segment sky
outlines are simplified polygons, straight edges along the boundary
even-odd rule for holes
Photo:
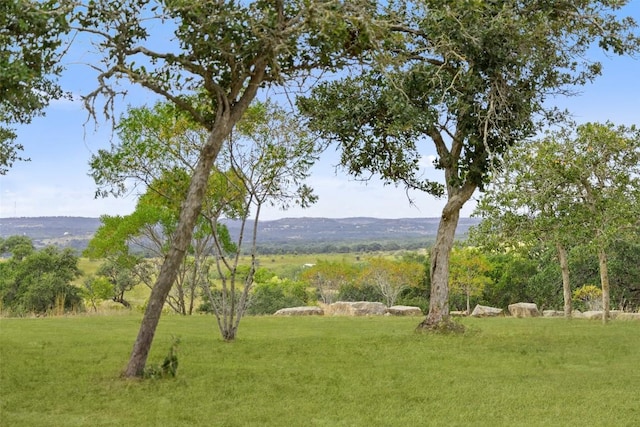
[[[134,211],[136,200],[135,194],[120,198],[94,198],[96,187],[89,174],[89,161],[93,153],[118,141],[111,131],[111,124],[87,122],[87,113],[79,101],[59,100],[52,103],[45,111],[45,116],[35,118],[31,124],[17,127],[18,142],[24,145],[23,157],[28,157],[32,161],[15,163],[6,176],[0,176],[0,218],[14,217],[67,216],[98,217],[102,215],[125,215]],[[288,217],[316,217],[339,218],[360,216],[386,218],[439,217],[445,201],[420,192],[407,193],[403,187],[385,186],[375,177],[365,183],[355,180],[336,168],[340,155],[331,147],[313,167],[311,176],[307,182],[319,197],[319,202],[306,209],[294,208],[284,211],[273,208],[263,208],[261,220],[271,220]],[[640,125],[640,58],[605,56],[596,51],[592,57],[602,61],[604,66],[603,74],[593,83],[585,85],[576,97],[552,99],[551,103],[569,110],[577,123],[608,120],[617,124]],[[86,93],[94,88],[94,77],[86,65],[79,63],[87,61],[84,52],[90,48],[81,44],[74,49],[75,58],[69,59],[67,71],[61,80],[63,88],[75,94]],[[133,91],[116,107],[122,110],[127,104],[151,105],[156,98],[142,89]],[[426,150],[422,163],[425,176],[442,181],[442,172],[432,168],[433,153]],[[640,0],[632,0],[624,11],[640,22]],[[476,193],[462,210],[462,217],[470,216],[480,193]]]

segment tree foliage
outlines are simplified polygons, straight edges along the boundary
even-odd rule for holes
[[[359,278],[359,282],[364,285],[370,285],[377,289],[383,298],[383,302],[389,307],[394,305],[403,291],[411,287],[416,287],[420,286],[424,275],[424,264],[406,260],[394,260],[381,257],[370,258],[364,266]]]
[[[510,246],[521,245],[527,248],[535,248],[538,242],[558,248],[563,272],[568,275],[569,263],[567,252],[561,253],[564,247],[587,245],[592,247],[599,260],[604,310],[607,311],[609,304],[607,254],[615,241],[625,240],[625,234],[636,233],[639,227],[640,207],[640,132],[634,127],[616,126],[611,123],[588,123],[575,127],[551,132],[542,140],[523,145],[510,153],[506,160],[505,172],[497,175],[479,205],[478,212],[485,218],[475,233],[483,242],[500,240]],[[565,305],[571,297],[571,289],[565,286]]]
[[[466,247],[459,249],[454,249],[452,253],[450,269],[450,288],[453,293],[464,294],[466,298],[466,311],[470,315],[470,298],[481,295],[485,287],[493,282],[490,276],[490,274],[493,267],[485,256],[476,248]]]
[[[387,183],[397,183],[438,196],[446,194],[447,202],[443,210],[441,225],[431,259],[431,294],[429,314],[422,327],[435,328],[448,318],[448,276],[449,256],[461,208],[476,190],[486,184],[491,170],[500,166],[501,157],[509,147],[535,134],[540,122],[552,122],[562,117],[545,103],[549,95],[563,94],[601,74],[601,65],[586,58],[588,50],[594,45],[617,54],[627,54],[638,50],[638,38],[633,33],[637,24],[630,18],[620,18],[613,13],[622,5],[619,1],[533,2],[502,1],[496,2],[458,0],[444,4],[434,1],[390,2],[383,14],[396,22],[381,51],[368,72],[323,84],[314,89],[312,96],[299,102],[300,109],[309,117],[309,126],[322,137],[340,144],[343,166],[353,175],[366,179],[377,173]],[[445,173],[443,182],[423,178],[419,163],[430,142],[438,155],[434,165]]]
[[[0,299],[3,311],[16,315],[39,314],[62,314],[66,311],[82,309],[81,289],[70,283],[82,274],[77,266],[78,260],[71,249],[60,250],[50,245],[40,250],[35,250],[28,240],[21,236],[6,239],[2,243],[3,251],[12,254],[9,259],[0,263]]]
[[[359,274],[359,267],[355,265],[344,262],[319,260],[319,261],[305,269],[300,275],[300,279],[312,287],[316,289],[322,302],[326,304],[330,304],[334,302],[341,287],[348,284],[355,283]]]
[[[62,53],[61,48],[64,36],[69,30],[68,20],[71,2],[63,0],[34,1],[30,0],[4,0],[0,6],[0,92],[0,159],[0,175],[6,174],[13,163],[18,160],[23,160],[19,153],[24,147],[15,141],[16,135],[14,130],[5,126],[13,124],[28,124],[34,116],[41,114],[50,101],[62,97],[63,93],[55,80],[62,70],[60,63]]]
[[[182,207],[174,238],[153,290],[126,372],[127,376],[141,376],[164,302],[190,243],[192,232],[199,216],[210,172],[224,142],[256,96],[260,88],[269,85],[284,85],[315,70],[334,69],[351,58],[353,32],[368,33],[371,13],[376,5],[368,1],[343,2],[289,1],[267,1],[245,2],[208,0],[202,1],[168,0],[157,2],[142,0],[98,0],[79,6],[75,20],[79,30],[92,35],[104,61],[98,66],[98,87],[85,97],[85,104],[95,114],[97,102],[104,98],[105,111],[108,115],[120,90],[113,84],[123,79],[146,88],[165,98],[190,116],[193,121],[208,131],[207,138],[199,148],[198,163],[191,173],[190,186]],[[166,35],[159,35],[152,27],[158,23],[173,30],[173,37],[168,44]]]

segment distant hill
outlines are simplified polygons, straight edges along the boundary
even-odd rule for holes
[[[49,245],[53,245],[61,247],[69,247],[81,250],[85,248],[97,229],[101,223],[98,218],[72,217],[23,217],[19,218],[0,218],[0,237],[4,238],[15,235],[22,235],[30,237],[33,241],[37,248]]]
[[[440,218],[412,218],[386,219],[359,217],[335,219],[331,218],[311,218],[287,218],[269,221],[260,221],[259,226],[258,243],[262,248],[285,247],[291,248],[335,244],[351,244],[359,242],[397,242],[432,242],[435,238]],[[73,217],[25,217],[21,218],[0,218],[0,237],[4,238],[14,235],[26,235],[33,239],[38,247],[52,244],[61,247],[70,247],[80,250],[84,249],[101,223],[98,218]],[[457,232],[458,237],[465,235],[471,226],[477,224],[480,220],[473,218],[461,218]],[[225,221],[232,235],[238,235],[240,225],[239,221]]]

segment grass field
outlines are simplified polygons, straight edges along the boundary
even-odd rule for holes
[[[138,381],[120,379],[119,374],[126,362],[140,321],[140,314],[117,315],[27,319],[0,319],[0,426],[403,426],[408,425],[637,426],[640,422],[640,323],[616,321],[606,326],[597,321],[552,319],[463,319],[468,331],[462,336],[436,336],[414,333],[419,318],[354,318],[338,317],[290,318],[260,317],[244,319],[236,343],[221,342],[212,316],[163,316],[149,362],[159,364],[175,336],[181,337],[178,378]]]

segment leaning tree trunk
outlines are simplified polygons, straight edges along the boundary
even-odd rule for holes
[[[239,94],[236,90],[228,97],[221,93],[218,94],[217,104],[218,110],[215,122],[207,140],[200,152],[200,157],[193,173],[186,198],[182,206],[178,224],[169,250],[164,260],[157,279],[152,291],[128,365],[124,373],[125,377],[139,377],[143,375],[147,358],[161,314],[164,303],[177,276],[178,270],[188,249],[196,222],[201,210],[203,201],[208,185],[208,179],[214,163],[222,146],[224,139],[228,137],[233,127],[241,118],[255,97],[260,86],[264,79],[267,62],[264,57],[256,59],[249,81],[242,89],[235,89],[244,91],[232,106],[228,99],[235,100]]]
[[[557,242],[556,246],[558,254],[558,257],[561,268],[563,288],[564,310],[564,314],[565,318],[570,319],[572,316],[572,297],[570,284],[569,269],[567,252],[565,247],[561,244]]]
[[[214,162],[220,150],[222,143],[228,132],[224,132],[228,126],[220,126],[220,131],[211,133],[201,152],[201,156],[192,176],[189,190],[181,210],[179,222],[168,252],[161,267],[160,272],[151,293],[140,328],[128,365],[124,374],[127,377],[138,377],[143,375],[148,355],[165,301],[177,276],[181,264],[190,244],[195,224],[201,210],[202,204],[207,187],[208,179]]]
[[[605,325],[610,317],[610,291],[608,271],[607,254],[601,247],[598,251],[599,267],[601,284],[602,292],[603,314],[602,320]]]

